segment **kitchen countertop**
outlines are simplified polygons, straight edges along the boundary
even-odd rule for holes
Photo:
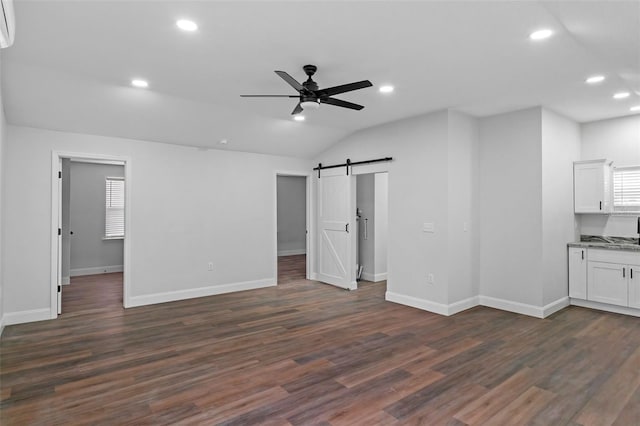
[[[602,249],[615,250],[636,251],[640,252],[640,245],[636,244],[627,244],[600,242],[586,241],[581,242],[574,242],[566,244],[570,247],[596,248]]]

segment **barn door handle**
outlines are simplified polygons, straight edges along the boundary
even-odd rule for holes
[[[349,224],[348,222],[345,226],[345,230],[348,234],[349,232]]]

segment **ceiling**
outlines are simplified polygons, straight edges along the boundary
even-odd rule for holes
[[[640,1],[555,1],[551,2],[443,1],[194,1],[15,1],[16,39],[13,46],[2,51],[2,80],[5,111],[9,123],[43,128],[232,150],[311,158],[354,131],[448,107],[480,117],[539,104],[580,122],[630,115],[629,107],[640,104]],[[240,99],[239,94],[296,94],[273,70],[285,70],[300,81],[305,78],[301,66],[309,63],[319,66],[314,78],[322,88],[364,79],[372,80],[374,87],[335,97],[367,106],[360,112],[324,105],[306,114],[306,122],[298,123],[290,118],[296,99]],[[189,18],[199,25],[198,31],[186,34],[174,25],[179,18]],[[527,36],[539,28],[551,28],[555,34],[548,40],[533,42]],[[596,73],[608,78],[597,86],[587,86],[583,80]],[[149,80],[148,90],[130,87],[132,77]],[[395,92],[386,96],[376,90],[382,84],[394,84]],[[613,93],[630,90],[630,98],[614,101]]]

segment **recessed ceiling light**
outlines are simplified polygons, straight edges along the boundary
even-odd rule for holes
[[[146,80],[138,79],[134,79],[131,81],[131,85],[138,88],[146,88],[148,87],[148,83]]]
[[[384,85],[379,88],[379,92],[382,93],[390,93],[394,91],[394,87],[390,85]]]
[[[303,115],[297,114],[298,115],[294,115],[293,119],[296,121],[297,121],[301,122],[305,120],[305,117]]]
[[[585,82],[589,84],[596,84],[601,82],[605,80],[605,77],[601,75],[594,75],[596,76],[592,76],[586,79]]]
[[[221,144],[225,145],[229,142],[228,141],[227,139],[223,139],[218,142]]]
[[[198,27],[196,23],[192,21],[184,19],[183,19],[176,21],[176,25],[182,30],[191,32],[195,31],[199,28]]]
[[[553,33],[553,31],[549,29],[544,29],[533,32],[529,35],[531,36],[529,36],[531,40],[542,40],[550,37]]]
[[[626,98],[630,96],[630,93],[628,92],[620,92],[613,95],[614,100],[615,99],[622,99]]]
[[[640,111],[640,105],[637,105],[632,107],[631,106],[630,111],[635,112]]]

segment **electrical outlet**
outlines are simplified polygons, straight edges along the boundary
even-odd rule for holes
[[[208,271],[213,271],[214,267],[213,262],[209,262],[208,265]]]
[[[429,284],[433,284],[435,283],[434,274],[430,273],[427,276],[427,283]]]

